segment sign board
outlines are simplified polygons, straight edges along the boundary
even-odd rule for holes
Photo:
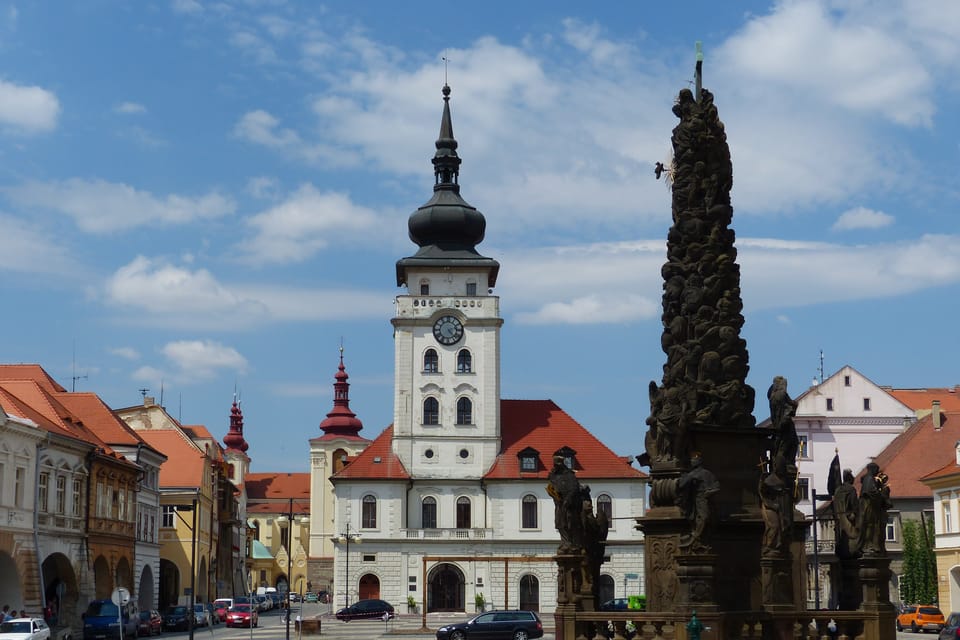
[[[130,592],[125,588],[121,587],[114,590],[111,595],[111,601],[118,606],[122,606],[127,604],[130,600]]]

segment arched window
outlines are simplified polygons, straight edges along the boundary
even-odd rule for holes
[[[521,529],[538,529],[538,502],[537,497],[531,494],[526,494],[522,499]]]
[[[456,525],[458,529],[466,529],[472,527],[471,516],[471,502],[469,498],[465,496],[462,496],[457,499],[456,508]]]
[[[601,494],[597,496],[596,509],[597,515],[604,512],[608,523],[608,528],[613,528],[612,500],[610,496],[606,494]]]
[[[428,496],[423,499],[421,507],[421,527],[426,529],[429,528],[437,528],[437,502],[435,498],[431,496]]]
[[[254,539],[259,541],[260,539],[260,525],[259,520],[254,520],[253,522],[254,534]]]
[[[472,357],[470,351],[467,349],[461,349],[457,355],[457,373],[471,373],[472,369]]]
[[[423,403],[423,424],[428,425],[435,425],[439,424],[439,403],[437,399],[432,397],[427,397]]]
[[[470,399],[465,397],[460,397],[457,402],[457,420],[456,424],[461,425],[468,425],[473,424],[472,417],[472,403]]]
[[[369,493],[362,498],[362,519],[361,526],[364,528],[377,528],[377,498]]]
[[[333,453],[332,460],[332,464],[333,472],[336,473],[343,469],[346,464],[348,457],[348,455],[346,451],[342,449],[338,449]]]
[[[424,351],[423,362],[423,373],[437,373],[439,370],[439,359],[436,350],[431,348]]]

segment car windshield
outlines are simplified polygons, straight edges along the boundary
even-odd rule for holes
[[[31,633],[31,623],[28,621],[19,621],[17,622],[8,622],[0,623],[0,633]]]
[[[247,604],[236,604],[228,610],[238,612],[249,612],[251,606]]]
[[[95,601],[90,603],[86,612],[86,616],[91,617],[110,616],[115,618],[119,616],[119,611],[118,606],[111,601],[107,600],[103,600],[101,601]]]
[[[169,610],[167,614],[174,615],[184,615],[187,610],[185,606],[178,606]]]

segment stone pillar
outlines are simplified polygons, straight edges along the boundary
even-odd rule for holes
[[[553,557],[558,566],[557,587],[557,607],[554,614],[556,640],[577,640],[576,625],[576,611],[581,610],[582,598],[581,589],[583,584],[582,577],[582,557],[578,555],[560,555]]]
[[[864,636],[868,638],[876,638],[880,640],[895,640],[895,607],[889,600],[890,562],[889,557],[885,556],[868,556],[862,557],[857,561],[858,573],[861,589],[861,597],[860,610],[874,615],[866,618],[864,622]]]
[[[680,610],[687,612],[696,611],[702,613],[716,612],[719,608],[717,597],[715,574],[717,563],[717,556],[713,554],[678,554],[676,558],[677,566],[677,575],[680,589],[679,598]]]
[[[762,557],[760,561],[761,571],[763,606],[765,610],[774,613],[794,610],[795,606],[793,589],[794,584],[791,559],[779,555],[775,556]]]

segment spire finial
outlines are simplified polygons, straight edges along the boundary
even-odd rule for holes
[[[702,72],[703,58],[702,41],[696,41],[696,54],[695,77],[695,100],[699,103],[701,97],[702,83]]]
[[[442,59],[444,63],[444,85],[447,86],[448,84],[448,65],[449,59],[446,55],[446,50],[443,57],[442,55]]]

